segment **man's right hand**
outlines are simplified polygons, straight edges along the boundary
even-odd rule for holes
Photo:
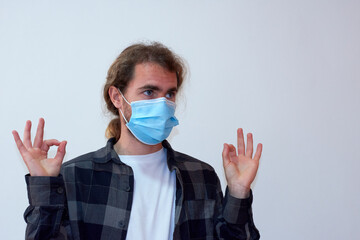
[[[31,176],[52,176],[56,177],[59,175],[61,167],[65,153],[65,149],[67,142],[65,141],[60,142],[55,139],[43,140],[44,126],[45,123],[43,118],[40,118],[39,121],[36,134],[34,141],[34,144],[32,144],[31,139],[31,121],[27,120],[25,127],[23,141],[21,140],[17,131],[12,131],[13,136],[20,153],[29,171]],[[55,158],[48,158],[48,152],[51,146],[58,146],[57,152]]]

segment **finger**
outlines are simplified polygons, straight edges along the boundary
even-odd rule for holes
[[[66,148],[65,150],[67,143],[66,141],[62,141],[59,146],[57,150],[57,151],[56,155],[54,159],[60,163],[62,162],[66,152]]]
[[[21,140],[17,131],[13,130],[12,133],[16,144],[19,151],[22,156],[27,153],[27,148],[26,148]]]
[[[48,140],[44,140],[41,146],[41,150],[47,152],[51,146],[59,146],[60,144],[60,142],[58,140],[54,139],[50,139]]]
[[[262,153],[262,145],[260,142],[257,146],[256,152],[255,153],[254,160],[259,161]]]
[[[229,156],[229,146],[226,144],[224,144],[223,149],[222,155],[223,163],[224,167],[228,165],[230,161]]]
[[[34,144],[33,146],[37,148],[40,148],[42,145],[43,140],[44,126],[45,123],[43,118],[40,118],[39,121],[37,128],[37,130],[36,135],[34,140]]]
[[[24,135],[23,142],[24,140],[23,144],[24,144],[26,148],[30,148],[32,147],[31,138],[31,122],[32,121],[28,120],[27,119],[24,131]]]
[[[243,129],[241,128],[240,127],[237,131],[237,140],[238,154],[240,155],[244,155],[245,153],[245,146],[243,133]]]
[[[253,152],[253,137],[251,133],[248,133],[247,136],[246,154],[244,154],[248,157],[252,158]]]

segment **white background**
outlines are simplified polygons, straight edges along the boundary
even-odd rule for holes
[[[191,1],[38,1],[9,1],[0,1],[0,102],[1,122],[0,126],[1,168],[0,178],[1,190],[0,239],[24,239],[25,224],[22,215],[28,204],[24,176],[28,172],[12,139],[11,130],[16,129],[22,133],[26,119],[32,120],[36,127],[39,116],[46,119],[46,138],[68,139],[66,160],[101,147],[107,142],[103,134],[110,118],[103,112],[102,89],[108,68],[120,52],[131,43],[146,40],[156,40],[162,42],[187,60],[191,72],[179,101],[177,116],[181,124],[171,134],[170,141],[174,148],[214,165],[225,187],[221,156],[223,142],[236,143],[236,128],[243,127],[246,132],[253,132],[256,143],[261,142],[264,146],[260,169],[253,187],[254,195],[253,207],[255,223],[264,239],[302,240],[307,239],[360,239],[360,155],[359,151],[360,123],[360,1],[285,1],[217,1],[213,0]]]

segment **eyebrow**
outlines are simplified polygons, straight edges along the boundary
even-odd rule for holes
[[[159,87],[154,85],[148,84],[149,85],[145,85],[139,88],[140,91],[144,90],[148,90],[159,91],[161,90]],[[172,87],[174,88],[171,88],[167,91],[169,92],[173,92],[171,91],[177,92],[177,87]]]

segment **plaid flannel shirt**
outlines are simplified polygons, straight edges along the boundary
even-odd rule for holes
[[[132,168],[122,163],[114,149],[115,139],[109,139],[107,145],[97,151],[86,154],[64,163],[59,177],[34,177],[26,176],[30,206],[25,210],[24,217],[27,224],[26,239],[61,239],[88,240],[95,239],[110,240],[115,239],[119,240],[125,239],[131,211],[132,205],[134,182],[134,177]],[[238,199],[229,195],[227,189],[224,199],[219,180],[213,168],[209,165],[187,155],[174,151],[167,141],[163,141],[163,145],[167,150],[167,162],[170,171],[176,170],[176,199],[174,240],[187,239],[259,239],[260,235],[254,224],[252,214],[252,192],[248,199]]]

